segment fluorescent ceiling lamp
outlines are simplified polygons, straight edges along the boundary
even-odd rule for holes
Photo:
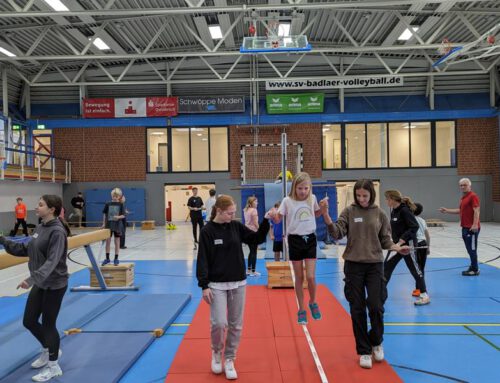
[[[402,41],[406,41],[410,39],[413,35],[409,29],[407,28],[398,38],[398,40]],[[419,27],[415,26],[413,27],[411,27],[414,32],[417,32],[419,29]]]
[[[289,36],[290,34],[290,23],[280,23],[279,25],[278,36],[283,36],[281,37]]]
[[[61,0],[44,0],[48,5],[56,11],[60,12],[63,11],[69,11],[69,9],[63,4]]]
[[[96,38],[93,43],[98,49],[103,50],[110,50],[111,48],[100,38]]]
[[[222,39],[222,31],[220,25],[210,25],[209,28],[210,34],[212,39]]]
[[[204,134],[201,133],[197,133],[196,135],[200,137]]]
[[[0,53],[1,53],[7,56],[12,57],[16,57],[16,55],[6,49],[2,47],[0,47]]]

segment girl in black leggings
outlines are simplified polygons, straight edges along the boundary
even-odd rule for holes
[[[17,243],[0,236],[0,243],[10,255],[29,257],[28,264],[30,276],[19,284],[18,288],[31,289],[27,301],[23,321],[24,326],[33,334],[43,347],[41,355],[31,364],[33,368],[44,368],[32,378],[37,382],[44,382],[61,375],[62,371],[58,363],[58,359],[61,354],[59,349],[60,338],[56,323],[63,297],[67,289],[68,275],[66,262],[67,256],[67,237],[69,233],[69,228],[59,217],[62,206],[62,201],[60,197],[53,195],[43,195],[39,201],[36,212],[43,221],[36,229],[31,241],[26,244]]]
[[[417,233],[419,226],[413,212],[416,208],[415,204],[407,197],[403,197],[399,191],[395,190],[389,190],[385,192],[386,203],[391,210],[391,218],[390,222],[393,242],[400,245],[409,245],[410,247],[417,247]],[[417,262],[414,249],[410,254],[405,256],[400,253],[388,252],[384,264],[384,274],[387,285],[394,270],[401,259],[403,259],[416,282],[417,289],[420,289],[420,295],[414,303],[416,305],[425,305],[430,303],[430,299],[427,293],[426,285],[423,273]]]

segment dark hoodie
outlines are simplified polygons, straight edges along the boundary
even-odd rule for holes
[[[409,245],[409,241],[413,241],[414,247],[417,243],[416,235],[419,228],[418,222],[408,206],[404,203],[401,203],[398,207],[393,209],[391,212],[391,223],[392,239],[396,244],[401,238],[404,242],[404,245]]]
[[[29,257],[28,264],[30,276],[27,280],[30,286],[35,285],[42,289],[58,289],[66,286],[68,281],[68,274],[66,262],[67,254],[67,232],[60,220],[56,218],[48,222],[38,225],[31,240],[26,244],[19,243],[0,237],[0,243],[5,247],[5,251],[11,255],[23,257]]]
[[[336,223],[328,224],[328,232],[336,239],[340,239],[347,235],[347,244],[343,256],[344,260],[363,263],[375,263],[384,261],[383,250],[388,250],[394,244],[391,239],[389,221],[385,213],[376,205],[372,205],[366,208],[364,208],[354,203],[342,211]]]

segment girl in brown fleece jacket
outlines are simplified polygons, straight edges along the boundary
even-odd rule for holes
[[[402,253],[409,253],[410,249],[406,246],[402,246],[392,243],[389,220],[383,211],[374,203],[376,195],[372,180],[361,179],[354,184],[354,203],[343,210],[336,223],[333,223],[328,213],[328,201],[323,199],[320,203],[322,213],[330,235],[336,239],[340,239],[347,235],[347,244],[344,252],[345,296],[349,303],[354,335],[356,342],[356,350],[360,358],[360,366],[364,368],[372,368],[372,353],[375,361],[380,362],[385,358],[382,345],[384,328],[383,316],[384,312],[384,303],[387,297],[387,291],[384,279],[384,260],[383,251],[388,249]],[[366,312],[367,307],[372,329],[368,331]]]

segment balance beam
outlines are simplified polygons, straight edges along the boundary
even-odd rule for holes
[[[68,250],[71,250],[97,242],[105,240],[110,237],[110,233],[109,229],[101,229],[98,230],[82,234],[70,237],[69,236],[67,240],[68,244]],[[9,267],[19,264],[26,263],[29,259],[26,257],[19,257],[8,254],[5,250],[0,250],[0,270]]]

